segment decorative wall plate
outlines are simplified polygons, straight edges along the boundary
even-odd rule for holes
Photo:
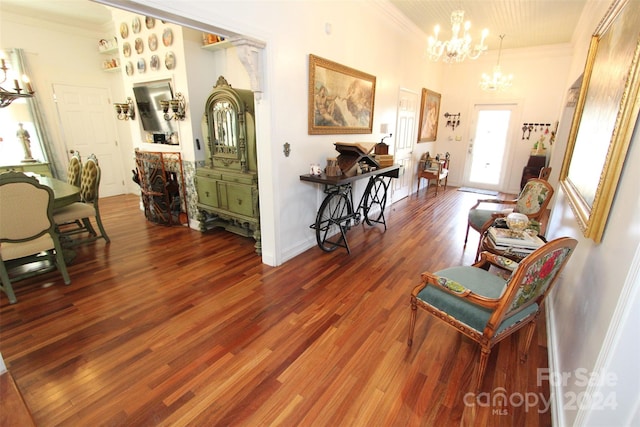
[[[146,28],[151,29],[155,26],[155,18],[147,16],[145,18],[145,22]]]
[[[125,67],[127,76],[132,76],[134,72],[134,68],[132,62],[130,61],[128,61]]]
[[[141,54],[144,50],[144,43],[142,39],[141,38],[137,38],[135,41],[135,49],[138,54]]]
[[[137,62],[137,68],[139,73],[144,73],[146,70],[146,62],[144,58],[139,58]]]
[[[133,18],[131,26],[133,33],[139,33],[141,30],[141,22],[139,18],[138,17],[134,17],[136,18]]]
[[[129,32],[128,25],[125,23],[121,23],[120,28],[120,34],[123,39],[126,39],[128,36]]]
[[[148,44],[150,51],[154,51],[156,50],[158,46],[158,42],[157,37],[155,34],[151,34],[148,38]]]
[[[166,53],[165,60],[165,65],[168,70],[171,70],[175,68],[175,63],[176,61],[174,53],[170,51]]]
[[[168,47],[169,46],[171,46],[173,42],[173,34],[171,29],[170,28],[166,28],[163,33],[163,37],[162,35],[163,40],[163,44]]]
[[[152,55],[150,61],[150,68],[153,70],[159,70],[160,68],[160,59],[158,55]]]
[[[131,47],[129,42],[124,42],[123,45],[123,55],[126,57],[130,57],[131,53]]]

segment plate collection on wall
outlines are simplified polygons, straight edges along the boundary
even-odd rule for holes
[[[132,76],[136,73],[141,74],[151,71],[156,72],[162,69],[171,70],[175,69],[176,63],[176,57],[173,51],[166,49],[173,45],[174,37],[173,30],[169,27],[165,21],[157,21],[155,18],[147,16],[142,18],[137,16],[128,22],[121,22],[119,26],[119,34],[122,40],[122,55],[130,60],[125,62],[125,72],[127,76]],[[159,39],[163,40],[160,47]],[[136,37],[129,37],[132,33]]]

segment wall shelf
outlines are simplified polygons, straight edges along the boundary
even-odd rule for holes
[[[201,47],[206,50],[214,51],[226,49],[233,46],[231,42],[232,41],[226,40],[223,41],[204,45]]]

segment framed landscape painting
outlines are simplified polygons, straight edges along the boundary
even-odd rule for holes
[[[639,66],[640,46],[640,8],[636,7],[633,0],[615,0],[592,36],[582,81],[560,176],[560,182],[584,236],[600,243],[603,234],[640,108],[639,94],[640,78]]]
[[[308,134],[361,134],[372,133],[373,116],[375,95],[376,77],[340,64],[309,54],[309,89],[308,112]]]
[[[418,138],[418,142],[424,142],[435,141],[437,137],[438,120],[441,98],[441,94],[423,88],[422,93],[420,115],[420,124]]]

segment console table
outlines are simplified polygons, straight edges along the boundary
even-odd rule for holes
[[[339,247],[344,247],[350,255],[346,233],[352,225],[360,224],[361,217],[369,225],[382,224],[386,232],[386,221],[384,215],[387,197],[388,186],[391,178],[398,178],[400,166],[396,165],[374,170],[354,176],[340,176],[312,175],[308,174],[300,176],[300,180],[324,185],[324,192],[326,196],[319,209],[314,224],[310,224],[310,228],[315,229],[317,244],[324,252],[330,252]],[[354,211],[353,204],[352,183],[363,178],[368,178],[369,182],[357,208]]]

